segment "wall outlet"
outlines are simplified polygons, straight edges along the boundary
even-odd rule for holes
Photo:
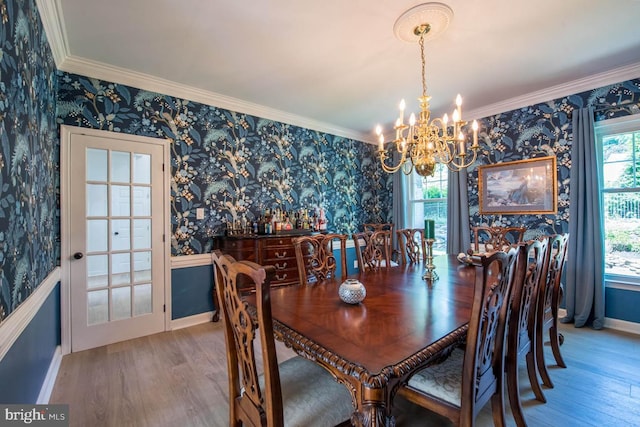
[[[204,219],[204,208],[197,208],[196,211],[196,219]]]
[[[358,268],[358,261],[356,260],[354,260],[354,268],[358,269],[356,268]]]

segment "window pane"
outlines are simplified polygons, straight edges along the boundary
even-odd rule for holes
[[[133,216],[146,216],[150,215],[150,208],[151,204],[150,193],[150,187],[145,187],[133,186]]]
[[[99,287],[108,286],[108,259],[107,255],[90,255],[86,257],[87,261],[87,286],[89,289]]]
[[[605,272],[609,274],[636,276],[640,270],[640,193],[604,193],[605,238]]]
[[[89,181],[107,181],[107,150],[99,149],[93,149],[89,148],[86,153],[87,157],[86,164],[86,179]]]
[[[130,186],[111,185],[111,216],[130,216]]]
[[[150,155],[146,154],[141,154],[137,153],[133,155],[133,163],[134,173],[133,182],[140,184],[150,184]]]
[[[86,208],[87,216],[107,216],[107,186],[102,184],[87,184],[86,189],[86,201],[87,205]]]
[[[87,252],[106,251],[107,249],[107,244],[108,240],[107,231],[107,220],[87,220]]]
[[[131,287],[127,286],[125,287],[112,289],[113,318],[113,320],[118,320],[127,318],[131,317]]]
[[[604,188],[633,188],[639,186],[638,172],[640,169],[640,159],[638,155],[640,136],[640,132],[633,133],[624,133],[602,137],[603,151],[603,180]]]
[[[607,130],[606,125],[602,134],[603,188],[603,208],[605,243],[605,273],[610,276],[624,276],[625,281],[637,282],[640,268],[640,132],[626,124],[624,129],[611,130],[618,133],[605,134]]]
[[[408,228],[424,228],[424,219],[432,219],[435,221],[435,242],[433,246],[434,254],[441,254],[446,252],[447,232],[446,224],[447,218],[448,170],[443,164],[438,164],[433,177],[421,177],[415,173],[411,175],[409,182],[410,188],[410,207]]]
[[[130,219],[123,220],[111,220],[112,233],[111,250],[115,251],[122,250],[130,250]]]
[[[113,151],[111,154],[111,182],[123,182],[130,183],[130,154],[127,152],[123,152]]]
[[[142,284],[134,287],[134,315],[148,314],[152,313],[152,296],[151,294],[152,288],[151,284]]]
[[[92,291],[87,293],[87,308],[88,324],[91,325],[108,322],[108,314],[109,303],[108,298],[108,290],[99,290],[97,291]]]

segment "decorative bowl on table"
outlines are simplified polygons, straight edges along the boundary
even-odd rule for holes
[[[340,299],[346,303],[351,304],[357,304],[361,302],[366,296],[366,289],[362,283],[356,279],[346,279],[340,286],[338,291]]]

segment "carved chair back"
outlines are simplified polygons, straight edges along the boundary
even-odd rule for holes
[[[531,386],[537,399],[546,403],[544,395],[537,378],[535,334],[539,286],[543,272],[545,260],[548,248],[548,238],[537,240],[532,240],[519,245],[517,276],[511,291],[507,335],[506,373],[509,399],[513,414],[517,425],[526,425],[520,400],[519,387],[518,364],[521,355],[526,355],[527,370]]]
[[[366,232],[383,231],[387,230],[391,231],[392,236],[395,226],[393,223],[366,223],[364,224],[363,225],[363,231]]]
[[[347,235],[331,233],[329,234],[321,234],[309,236],[304,236],[293,238],[292,241],[295,251],[300,280],[302,284],[314,283],[332,277],[336,277],[337,272],[338,262],[333,251],[338,245],[340,252],[340,274],[343,279],[347,276],[346,245]]]
[[[505,416],[503,387],[504,367],[504,349],[509,297],[511,289],[517,274],[519,250],[513,246],[508,252],[498,251],[488,255],[474,256],[472,260],[475,271],[474,296],[464,352],[464,356],[460,357],[461,350],[454,349],[453,354],[439,365],[428,367],[422,371],[433,371],[435,380],[426,383],[414,382],[410,379],[408,384],[399,390],[399,394],[411,401],[449,418],[454,425],[467,426],[474,425],[474,421],[478,413],[488,401],[492,401],[494,425],[504,425]],[[460,377],[460,391],[457,402],[442,397],[452,392],[447,387],[457,382],[452,377]],[[442,393],[434,389],[439,387],[446,388]]]
[[[275,268],[271,266],[261,266],[249,261],[237,261],[232,257],[215,250],[212,255],[216,273],[216,288],[224,322],[224,329],[227,352],[227,365],[229,380],[229,400],[231,425],[235,425],[238,421],[246,425],[283,425],[282,395],[273,331],[269,293],[270,283],[275,274]],[[248,310],[248,304],[241,299],[241,293],[237,281],[239,274],[247,275],[256,285],[257,320],[253,319]],[[263,353],[264,391],[259,383],[258,362],[254,349],[254,338],[260,337]]]
[[[507,250],[509,246],[522,242],[526,231],[526,227],[501,227],[479,226],[472,227],[474,239],[474,252],[490,252],[500,250]],[[480,245],[485,245],[483,250]]]
[[[569,233],[549,236],[549,246],[543,269],[539,290],[536,336],[537,363],[543,383],[549,387],[553,386],[544,361],[543,345],[545,332],[549,330],[549,338],[556,363],[562,367],[566,367],[559,348],[562,338],[557,329],[559,303],[562,297],[562,277],[567,255]]]
[[[383,267],[390,267],[396,264],[391,261],[392,249],[392,230],[380,230],[378,231],[353,233],[352,237],[354,241],[359,268],[363,271],[370,270],[376,270]]]
[[[401,229],[396,231],[397,238],[400,250],[400,259],[402,263],[418,263],[421,258],[424,262],[426,259],[426,246],[424,233],[424,229],[420,228],[408,228],[406,229]]]

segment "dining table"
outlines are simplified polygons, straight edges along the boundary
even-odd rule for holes
[[[356,426],[393,426],[395,422],[392,412],[394,397],[397,391],[415,372],[446,357],[454,347],[464,342],[471,313],[475,275],[474,267],[461,263],[453,254],[434,257],[438,279],[433,281],[424,279],[425,265],[421,263],[409,264],[358,273],[347,277],[359,280],[366,288],[366,297],[358,304],[349,304],[341,301],[338,290],[343,278],[328,279],[311,285],[297,285],[270,289],[270,296],[275,338],[300,355],[324,367],[349,390],[354,408],[350,423]],[[245,298],[250,307],[255,307],[255,297],[251,294]]]

